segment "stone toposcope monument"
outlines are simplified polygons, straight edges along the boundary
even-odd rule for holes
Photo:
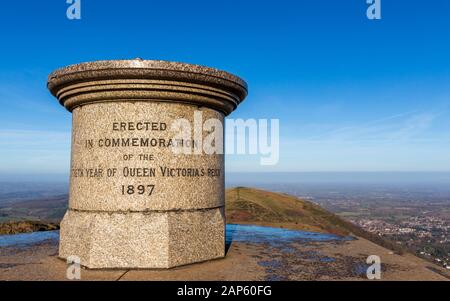
[[[199,121],[197,117],[201,115],[200,128],[205,120],[219,120],[223,125],[224,117],[231,113],[247,95],[247,85],[243,80],[231,74],[216,69],[189,64],[136,59],[132,60],[98,61],[69,66],[55,71],[49,76],[48,89],[72,115],[72,138],[69,207],[61,223],[59,254],[60,258],[79,257],[82,265],[91,268],[167,268],[224,257],[225,253],[224,176],[223,140],[212,143],[223,150],[213,153],[198,152],[214,127],[198,132]],[[190,139],[178,138],[176,129],[187,122],[193,127],[184,134],[195,132]],[[214,126],[219,132],[215,137],[223,138],[223,127]],[[177,148],[193,152],[176,152]]]

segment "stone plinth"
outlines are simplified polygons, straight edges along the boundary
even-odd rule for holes
[[[247,86],[240,78],[225,72],[210,68],[188,64],[135,59],[119,61],[101,61],[75,65],[57,70],[49,76],[48,86],[53,95],[71,112],[73,120],[69,208],[61,224],[60,257],[79,256],[81,264],[89,268],[166,268],[223,257],[225,246],[224,185],[224,166],[223,145],[218,144],[222,151],[211,153],[202,151],[205,142],[215,129],[211,127],[204,131],[202,125],[206,120],[214,120],[223,124],[224,117],[232,112],[247,95]],[[192,139],[179,138],[180,124],[188,123],[192,128]],[[180,153],[174,150],[175,145],[193,151]],[[200,125],[200,133],[196,132]]]

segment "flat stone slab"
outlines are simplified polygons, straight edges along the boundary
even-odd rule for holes
[[[375,253],[382,258],[382,280],[449,280],[450,274],[442,268],[411,255],[401,255],[393,254],[388,250],[364,239],[334,239],[330,236],[323,236],[319,233],[286,230],[284,237],[279,240],[272,235],[282,229],[259,227],[238,226],[229,230],[234,231],[233,239],[228,240],[230,244],[225,258],[163,270],[132,270],[128,269],[110,270],[96,270],[82,269],[80,280],[238,280],[365,280],[366,257]],[[29,244],[17,243],[0,245],[0,280],[66,280],[66,263],[58,257],[58,240],[54,236],[42,241]],[[247,237],[253,237],[250,241]]]

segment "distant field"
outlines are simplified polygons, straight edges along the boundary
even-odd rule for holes
[[[61,195],[59,196],[48,197],[6,202],[0,203],[0,222],[32,220],[35,221],[43,221],[59,223],[67,209],[67,195]]]

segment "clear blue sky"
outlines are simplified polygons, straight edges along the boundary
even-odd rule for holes
[[[0,174],[63,173],[69,169],[71,117],[46,90],[46,78],[52,70],[69,64],[92,60],[134,58],[174,60],[217,67],[237,74],[249,83],[250,95],[231,118],[279,118],[281,125],[281,156],[278,166],[260,167],[257,158],[227,156],[227,171],[450,171],[450,0],[382,0],[382,21],[369,21],[366,17],[367,4],[365,0],[220,1],[82,0],[82,20],[72,22],[66,18],[67,5],[64,0],[30,1],[3,1],[0,10]]]

